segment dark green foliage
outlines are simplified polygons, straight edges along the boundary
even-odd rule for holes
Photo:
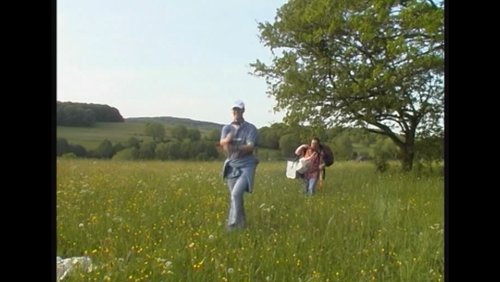
[[[141,143],[138,152],[138,158],[141,159],[154,159],[155,157],[155,153],[156,143],[151,141],[149,142]]]
[[[145,135],[147,136],[151,136],[153,139],[153,141],[163,141],[165,137],[165,128],[163,124],[155,122],[151,122],[153,123],[147,123],[145,126]]]
[[[60,156],[68,152],[69,152],[69,145],[68,141],[64,138],[57,138],[56,145],[56,152],[57,156]]]
[[[216,147],[213,142],[207,141],[191,141],[189,142],[183,142],[183,145],[181,146],[181,150],[187,150],[188,156],[189,159],[206,160],[213,160],[218,158],[218,153]]]
[[[69,147],[69,152],[75,153],[74,154],[78,157],[86,157],[88,153],[86,149],[82,146],[78,144],[70,144]]]
[[[141,142],[142,141],[135,137],[130,137],[127,142],[127,147],[132,147],[138,149],[140,145]]]
[[[126,161],[134,160],[138,159],[138,150],[139,149],[131,147],[133,148],[127,148],[118,152],[114,155],[112,159],[115,160],[128,160]]]
[[[212,141],[219,141],[220,139],[221,130],[217,129],[212,129],[214,130],[209,130],[211,131],[207,134],[206,139]]]
[[[311,128],[337,125],[354,126],[389,137],[399,148],[403,170],[411,170],[415,151],[414,144],[417,137],[429,136],[442,130],[444,110],[444,12],[442,3],[438,6],[431,1],[415,0],[404,1],[404,7],[397,1],[375,0],[370,1],[360,0],[341,1],[335,0],[296,0],[285,3],[278,11],[273,23],[259,23],[262,43],[273,51],[275,56],[269,65],[258,60],[253,64],[254,74],[265,78],[268,85],[268,93],[278,101],[274,109],[286,111],[285,122],[292,126],[310,124]]]
[[[70,152],[72,153],[66,153],[61,156],[61,158],[66,159],[76,159],[77,157],[74,153]]]
[[[176,160],[181,158],[183,154],[181,152],[181,145],[179,141],[173,141],[166,144],[166,148],[168,159],[172,160]]]
[[[385,156],[376,155],[374,160],[375,168],[377,172],[384,173],[389,168],[389,164],[387,158],[383,157]]]
[[[67,154],[72,154],[77,157],[85,157],[87,156],[87,152],[85,148],[83,146],[75,144],[71,144],[64,138],[57,138],[56,145],[56,154],[57,156],[61,156]]]
[[[175,125],[171,130],[171,136],[179,141],[181,141],[187,138],[187,129],[185,126],[181,125]]]
[[[160,160],[169,160],[168,147],[167,143],[160,143],[156,145],[155,153],[155,157]]]
[[[415,145],[416,149],[417,164],[421,167],[417,167],[419,171],[423,171],[424,166],[432,170],[435,164],[438,163],[444,159],[444,138],[441,136],[433,136],[417,140]]]
[[[199,141],[201,138],[201,134],[199,130],[195,128],[191,128],[187,129],[187,138],[188,138],[192,141]]]
[[[277,130],[274,129],[269,127],[263,127],[259,129],[259,135],[260,137],[259,142],[259,146],[263,148],[275,149],[279,149],[279,136]]]
[[[91,126],[95,124],[95,122],[124,122],[123,118],[117,109],[106,105],[81,103],[63,102],[57,101],[57,119],[56,124],[66,126]]]
[[[395,146],[387,139],[379,139],[375,145],[373,146],[374,148],[374,162],[376,170],[376,171],[384,173],[389,167],[389,165],[388,160],[391,159],[391,156],[394,157],[394,152]]]
[[[322,144],[330,145],[336,160],[366,160],[371,159],[375,156],[373,149],[379,145],[379,150],[387,151],[387,160],[394,160],[399,157],[399,149],[391,142],[389,138],[371,133],[359,128],[347,128],[335,127],[324,130],[317,128],[302,126],[287,126],[282,123],[278,123],[259,129],[260,137],[256,153],[261,160],[282,160],[286,158],[294,157],[294,150],[298,145],[309,142],[312,137],[319,136]],[[157,147],[153,150],[142,144],[151,140],[133,131],[128,131],[127,134],[132,135],[125,141],[107,138],[112,144],[112,158],[125,148],[131,148],[135,149],[120,154],[116,159],[149,159],[170,160],[177,159],[210,160],[223,158],[222,154],[216,150],[221,130],[211,129],[203,139],[196,141],[190,139],[197,139],[197,129],[186,129],[186,137],[179,141],[175,138],[166,139],[162,141],[152,141]],[[442,137],[440,142],[436,139],[419,139],[415,148],[418,160],[428,163],[442,159]],[[57,155],[60,156],[66,153],[72,152],[78,157],[100,158],[109,157],[109,152],[104,156],[96,150],[88,151],[81,145],[69,144],[66,138],[57,138]],[[73,132],[71,140],[87,136],[79,133],[79,129]],[[108,130],[114,132],[113,125],[109,125]],[[95,144],[95,146],[103,146],[103,142]],[[278,146],[274,144],[279,136]],[[143,127],[135,126],[139,130]],[[431,143],[439,146],[430,146]],[[81,128],[84,132],[89,131]]]
[[[123,144],[119,143],[117,143],[113,145],[113,150],[114,154],[115,154],[120,151],[126,148]]]
[[[281,153],[283,157],[288,158],[295,157],[295,149],[301,144],[300,140],[297,135],[298,134],[292,133],[284,135],[280,138],[279,143]]]
[[[336,156],[339,160],[350,160],[352,156],[353,152],[353,145],[348,133],[347,132],[342,134],[335,138],[333,144],[333,148],[335,148]]]
[[[194,157],[195,155],[195,153],[193,149],[193,145],[191,141],[189,139],[185,139],[185,140],[181,142],[180,150],[181,152],[180,158],[185,159],[190,159]]]
[[[95,152],[95,157],[100,158],[110,158],[113,156],[114,152],[112,143],[108,140],[106,139],[101,142],[101,143],[98,147]]]
[[[431,137],[424,138],[417,140],[415,145],[417,150],[417,156],[423,160],[430,162],[442,160],[444,157],[444,138],[441,136],[429,136]]]
[[[58,102],[57,115],[57,125],[72,126],[92,126],[96,122],[96,118],[94,112],[89,109],[85,109],[81,107],[74,105],[59,106]]]
[[[388,158],[389,160],[389,154],[385,151],[381,150],[383,149],[379,147],[377,147],[374,152],[375,153],[374,160],[375,168],[377,172],[381,172],[382,173],[386,171],[389,167]]]

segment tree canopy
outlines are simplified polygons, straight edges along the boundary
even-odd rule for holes
[[[285,122],[289,124],[308,124],[312,126],[348,125],[361,127],[373,132],[388,136],[400,148],[404,170],[410,170],[413,164],[415,136],[428,136],[442,133],[444,108],[444,14],[442,1],[439,5],[430,0],[409,0],[405,1],[387,0],[291,0],[278,9],[273,23],[259,23],[260,37],[263,44],[271,49],[274,57],[270,65],[258,60],[252,64],[254,74],[265,78],[268,85],[268,94],[276,99],[275,110],[285,111]]]
[[[124,119],[116,108],[101,104],[64,102],[57,101],[57,125],[66,126],[93,126],[97,122],[124,122]]]
[[[166,134],[164,125],[160,123],[154,122],[150,122],[152,123],[147,123],[145,127],[145,134],[146,136],[150,136],[152,137],[154,141],[161,141],[165,138],[165,134]]]

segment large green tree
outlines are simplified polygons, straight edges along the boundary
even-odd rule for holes
[[[163,124],[154,122],[152,123],[147,123],[145,126],[145,134],[152,137],[154,141],[161,141],[164,139],[166,132],[165,134],[165,129]]]
[[[431,1],[417,0],[400,1],[392,0],[291,0],[278,9],[273,23],[259,23],[261,41],[274,52],[272,62],[267,64],[258,60],[252,64],[254,74],[265,78],[268,85],[268,94],[278,101],[273,109],[285,112],[285,123],[292,124],[359,126],[373,132],[388,136],[400,148],[403,170],[411,170],[415,151],[415,141],[420,135],[427,136],[442,132],[444,109],[444,19],[443,4]]]
[[[172,128],[171,129],[171,134],[173,138],[175,138],[180,141],[188,137],[188,132],[187,128],[183,125],[177,125]]]

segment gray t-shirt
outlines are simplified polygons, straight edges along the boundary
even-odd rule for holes
[[[244,121],[241,125],[234,124],[234,123],[226,125],[222,128],[221,133],[221,139],[226,138],[227,135],[231,133],[233,136],[230,149],[229,156],[226,157],[229,159],[238,159],[238,151],[231,149],[236,147],[234,145],[238,146],[245,145],[252,145],[256,146],[258,139],[258,131],[256,127],[252,124],[248,122]]]

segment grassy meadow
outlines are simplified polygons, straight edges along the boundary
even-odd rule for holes
[[[320,191],[312,197],[304,197],[300,181],[285,178],[285,162],[261,162],[257,168],[254,193],[244,195],[248,228],[227,233],[225,224],[228,208],[228,191],[220,176],[221,162],[126,162],[82,159],[69,160],[57,159],[57,255],[63,258],[77,256],[89,256],[94,264],[91,272],[77,271],[63,281],[370,281],[444,281],[444,180],[441,174],[422,176],[401,173],[396,170],[377,175],[371,163],[337,162],[327,169],[327,178]]]
[[[152,120],[138,121],[131,121],[127,120],[123,123],[115,122],[97,122],[94,126],[90,127],[57,126],[57,138],[65,138],[69,143],[81,145],[88,150],[96,149],[103,140],[107,139],[113,143],[120,143],[124,144],[132,137],[134,137],[144,141],[152,141],[152,137],[145,135],[145,128],[148,121],[161,123],[164,125],[166,132],[166,138],[170,137],[170,132],[173,127],[179,125],[186,125],[182,119],[172,118],[170,122],[163,121],[160,119],[148,118]],[[212,129],[211,125],[207,125],[200,121],[192,121],[192,124],[187,124],[189,128],[198,128],[198,129],[202,135],[206,135]]]
[[[120,142],[125,143],[132,137],[149,141],[153,138],[144,135],[145,127],[145,123],[140,123],[126,122],[122,123],[100,122],[92,127],[79,127],[57,126],[57,138],[65,138],[69,143],[82,145],[88,150],[97,148],[100,143],[105,139],[107,139],[114,143]]]

